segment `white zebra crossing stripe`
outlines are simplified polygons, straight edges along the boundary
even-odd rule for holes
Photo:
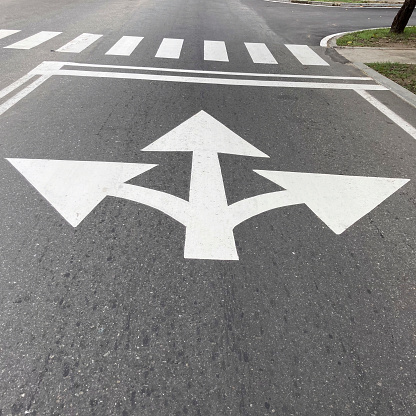
[[[270,51],[264,43],[249,43],[245,42],[245,45],[250,55],[250,56],[254,63],[269,64],[277,64],[277,62],[273,56]]]
[[[57,50],[57,52],[75,53],[79,53],[81,52],[92,44],[97,40],[102,37],[102,35],[96,34],[83,33],[83,34],[77,37]]]
[[[143,37],[129,36],[124,36],[111,48],[106,53],[106,55],[128,56],[132,55],[131,54],[143,39]]]
[[[304,45],[285,44],[284,45],[301,64],[312,66],[328,66],[330,65],[308,46]],[[256,64],[270,64],[274,65],[279,64],[265,43],[244,42],[245,46],[252,61]],[[204,40],[204,61],[230,62],[225,41],[218,41]],[[136,36],[122,36],[104,55],[130,56],[144,38]],[[84,33],[56,50],[58,52],[79,53],[91,45],[104,35],[99,34]],[[157,58],[179,59],[183,48],[184,39],[168,38],[164,38],[161,43],[155,56]],[[45,42],[62,33],[61,32],[42,31],[31,36],[5,47],[12,49],[31,49]],[[1,39],[20,32],[20,30],[12,30],[0,29],[0,39]]]
[[[286,46],[289,50],[295,57],[297,59],[304,65],[323,66],[329,66],[329,64],[324,60],[307,45],[296,45],[286,44]]]
[[[221,41],[210,41],[204,40],[204,60],[209,61],[214,61],[229,62],[228,55],[226,47],[225,42]]]
[[[35,47],[49,40],[62,33],[62,32],[42,31],[38,33],[22,40],[5,47],[5,48],[18,49],[30,49]]]
[[[180,39],[164,38],[160,45],[160,46],[155,56],[155,57],[160,58],[179,59],[181,52],[184,40]]]
[[[9,36],[14,34],[20,32],[20,30],[10,30],[0,29],[0,39],[2,39]]]

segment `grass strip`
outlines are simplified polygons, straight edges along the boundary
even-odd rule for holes
[[[386,47],[393,46],[397,47],[398,45],[402,47],[416,47],[416,26],[411,26],[406,28],[403,34],[399,34],[391,33],[389,28],[379,29],[365,30],[347,34],[337,39],[337,45],[340,46],[374,47]]]
[[[330,3],[334,4],[339,3],[357,3],[361,4],[366,3],[373,3],[373,1],[369,0],[309,0],[312,1],[318,1]]]
[[[388,62],[386,63],[367,63],[366,65],[388,78],[393,81],[415,94],[416,94],[416,64],[410,64],[392,63]]]

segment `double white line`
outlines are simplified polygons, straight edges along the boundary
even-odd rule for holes
[[[53,62],[45,61],[19,80],[0,91],[0,100],[28,82],[31,78],[38,77],[35,81],[25,87],[16,94],[0,105],[0,116],[53,75],[68,76],[119,79],[129,79],[168,82],[255,87],[290,88],[344,90],[354,90],[376,108],[415,139],[416,139],[416,129],[387,107],[370,95],[367,91],[378,91],[387,90],[386,87],[373,83],[357,83],[333,82],[337,81],[368,81],[372,78],[364,77],[351,77],[281,74],[267,74],[232,72],[187,70],[179,69],[107,65],[83,64],[67,62]],[[324,79],[332,82],[322,82],[312,81],[312,79]],[[300,81],[284,80],[289,78],[294,79],[304,79]],[[137,72],[119,72],[114,70],[133,71]],[[166,54],[170,46],[166,45]],[[64,69],[64,67],[75,68],[76,69]]]

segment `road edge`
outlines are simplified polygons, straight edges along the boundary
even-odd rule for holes
[[[334,1],[333,2],[329,1],[322,1],[300,0],[262,0],[266,2],[276,3],[295,4],[326,7],[333,7],[356,8],[401,8],[403,4],[399,3],[346,3]]]
[[[387,88],[396,95],[403,100],[409,104],[416,108],[416,95],[411,92],[398,84],[391,80],[369,67],[363,63],[359,62],[351,62],[354,66],[372,78],[376,82],[381,85]],[[334,33],[323,38],[320,42],[321,47],[331,48],[335,50],[338,48],[342,48],[357,49],[353,47],[338,47],[336,44],[336,39],[346,34],[351,33],[357,32],[357,30],[354,31]],[[382,29],[380,28],[371,28],[367,30]],[[389,49],[387,48],[375,48],[378,49]]]
[[[363,63],[359,62],[352,62],[353,65],[372,78],[379,84],[387,88],[396,95],[405,101],[409,104],[416,108],[416,95],[410,91],[391,80],[369,67]]]
[[[320,44],[321,47],[328,47],[335,48],[333,47],[346,48],[353,48],[355,47],[341,46],[337,46],[336,44],[336,40],[340,37],[344,35],[361,31],[366,30],[387,29],[390,27],[375,27],[373,28],[368,28],[355,30],[351,31],[341,32],[329,35],[321,39]],[[373,48],[376,49],[383,49],[381,48]]]

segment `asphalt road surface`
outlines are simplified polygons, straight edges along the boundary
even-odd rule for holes
[[[3,0],[0,6],[0,229],[0,415],[74,416],[257,415],[416,415],[415,301],[416,109],[374,82],[334,52],[319,47],[320,39],[331,33],[390,24],[397,10],[329,8],[248,0],[142,0],[35,1]]]

